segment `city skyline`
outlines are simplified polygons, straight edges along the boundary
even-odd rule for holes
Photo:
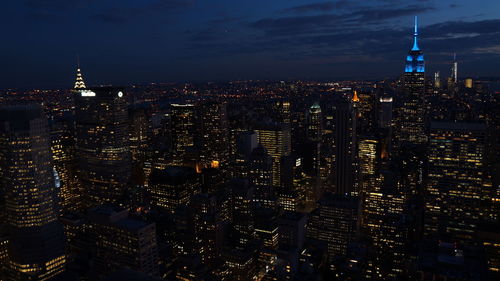
[[[500,5],[456,0],[417,0],[329,1],[281,0],[246,3],[235,1],[159,0],[19,0],[0,12],[1,21],[31,15],[5,34],[14,41],[0,45],[0,51],[12,49],[0,71],[0,281],[434,281],[500,281],[500,76],[494,78],[500,55]],[[150,39],[159,25],[168,25],[163,38]],[[20,35],[23,28],[29,28],[20,41],[10,34]]]
[[[187,0],[140,1],[123,1],[121,6],[114,5],[109,1],[27,1],[6,4],[1,21],[12,27],[4,30],[4,36],[11,39],[11,43],[2,45],[0,49],[5,56],[4,67],[0,72],[0,85],[4,88],[67,88],[68,82],[73,80],[76,57],[80,57],[82,70],[87,80],[93,85],[106,84],[125,85],[144,82],[161,82],[253,80],[327,80],[395,78],[401,71],[400,60],[408,47],[413,16],[418,15],[420,19],[421,46],[426,52],[428,74],[439,70],[445,78],[451,70],[454,52],[460,64],[459,77],[498,76],[495,67],[500,61],[500,15],[497,2],[485,1],[470,3],[462,1],[372,1],[368,4],[357,1],[276,1],[272,3],[239,3],[239,8],[225,0],[210,4]]]

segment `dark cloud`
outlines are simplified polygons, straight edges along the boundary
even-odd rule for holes
[[[342,1],[335,1],[321,2],[304,5],[297,6],[281,10],[280,13],[298,13],[321,12],[327,12],[339,9],[347,8],[353,6],[352,1],[340,0]]]
[[[86,0],[24,0],[25,4],[29,7],[33,9],[42,10],[68,10],[79,7],[87,2],[95,2],[91,0],[84,1]]]
[[[155,15],[168,14],[186,9],[193,6],[195,4],[195,0],[158,0],[151,3],[144,4],[139,1],[133,5],[126,5],[126,4],[109,8],[105,8],[95,13],[90,17],[93,19],[105,23],[115,23],[113,24],[124,23],[130,21],[134,21],[140,18],[147,18]]]
[[[271,18],[266,18],[250,23],[250,26],[263,31],[270,35],[287,35],[305,33],[314,33],[321,32],[350,30],[360,28],[360,26],[369,27],[372,25],[381,25],[391,20],[405,16],[420,14],[433,10],[433,7],[425,5],[420,6],[416,5],[382,9],[373,8],[369,9],[362,9],[345,13],[329,14],[314,15],[287,17]]]

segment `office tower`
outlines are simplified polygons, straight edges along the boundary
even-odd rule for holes
[[[258,280],[257,271],[257,254],[254,249],[246,249],[242,250],[236,249],[226,249],[223,253],[222,257],[224,261],[228,271],[228,280],[242,281]]]
[[[485,150],[486,125],[481,123],[449,122],[432,122],[430,129],[430,141],[428,149],[429,164],[428,171],[428,178],[425,195],[425,233],[427,237],[432,238],[444,239],[453,242],[471,243],[475,237],[475,233],[479,220],[484,216],[485,212],[481,207],[481,201],[489,196],[491,191],[491,184],[487,181],[484,162]]]
[[[497,228],[498,224],[490,222],[484,223],[479,226],[478,236],[484,250],[486,260],[487,274],[489,280],[498,280],[500,277],[500,234]]]
[[[275,120],[282,124],[289,129],[290,129],[291,119],[291,106],[290,101],[286,100],[282,100],[284,101],[279,101],[275,103],[275,106],[277,110],[278,115],[276,119],[278,120]]]
[[[357,132],[361,134],[369,134],[373,132],[377,127],[378,116],[377,115],[378,113],[376,109],[378,94],[377,96],[378,89],[370,89],[372,90],[354,91],[355,94],[351,100],[352,105],[356,108],[357,126]]]
[[[392,116],[393,108],[393,98],[385,95],[379,98],[380,107],[379,108],[379,127],[382,128],[390,128],[392,125],[393,114]]]
[[[65,267],[66,259],[64,248],[64,237],[62,227],[57,219],[56,204],[57,196],[55,186],[54,174],[50,152],[50,139],[47,120],[40,106],[32,105],[14,106],[0,108],[0,158],[2,187],[5,191],[5,209],[7,230],[9,235],[8,252],[10,274],[8,280],[47,280],[63,272]]]
[[[453,83],[456,85],[457,85],[458,81],[458,64],[456,60],[456,53],[454,53],[454,59],[452,67],[452,71],[451,75]]]
[[[277,220],[279,235],[279,245],[280,249],[286,250],[295,249],[297,250],[302,249],[304,243],[305,235],[305,227],[307,222],[307,218],[306,214],[290,211],[285,211],[279,216]]]
[[[233,232],[235,242],[238,248],[245,248],[254,237],[255,233],[254,220],[252,209],[252,200],[254,196],[254,188],[249,184],[248,180],[240,179],[234,179],[229,182],[229,187],[231,190],[232,212]]]
[[[196,109],[195,105],[191,104],[171,104],[171,125],[172,143],[172,147],[174,155],[177,161],[182,161],[188,151],[195,148],[196,138]]]
[[[213,265],[216,263],[216,259],[220,257],[225,237],[224,233],[226,224],[223,219],[219,210],[217,199],[215,195],[205,193],[201,193],[193,196],[190,203],[190,206],[193,210],[194,230],[198,247],[198,251],[204,264]]]
[[[254,216],[254,220],[255,236],[257,240],[261,242],[262,247],[260,250],[260,256],[259,260],[263,263],[261,264],[271,265],[275,256],[275,250],[277,249],[279,240],[278,226],[276,222],[276,217],[277,213],[275,210],[266,208],[256,208],[253,210]]]
[[[156,238],[156,228],[154,223],[150,223],[128,217],[128,210],[115,208],[108,206],[99,206],[89,210],[88,215],[89,226],[88,233],[90,240],[90,246],[92,250],[92,261],[91,276],[99,277],[122,268],[127,268],[136,271],[142,272],[155,277],[159,274],[158,263],[158,250]]]
[[[438,89],[441,88],[441,84],[440,73],[439,71],[434,73],[434,87]]]
[[[130,128],[129,132],[130,134],[129,138],[130,148],[132,160],[136,163],[142,163],[145,159],[148,147],[151,140],[150,135],[151,129],[148,117],[144,108],[136,108],[131,110],[130,119]]]
[[[322,130],[322,122],[321,107],[316,103],[309,108],[307,118],[307,135],[309,140],[314,141],[319,141],[321,140]]]
[[[229,149],[228,145],[229,139],[228,121],[227,119],[226,104],[217,102],[205,102],[200,105],[201,137],[201,160],[204,166],[217,168],[220,166],[227,166],[229,158]]]
[[[258,144],[257,137],[257,133],[253,131],[244,131],[239,133],[235,138],[234,149],[234,153],[231,157],[231,166],[229,172],[231,178],[248,178],[249,172],[249,159],[250,155],[254,148],[256,148]]]
[[[331,260],[336,256],[342,256],[346,254],[348,244],[355,238],[357,231],[357,221],[359,201],[357,197],[345,196],[328,192],[324,194],[318,203],[318,208],[311,213],[307,227],[306,236],[326,243],[328,247],[328,253]]]
[[[261,145],[260,145],[252,151],[249,161],[249,172],[248,176],[250,183],[255,188],[254,195],[254,201],[257,205],[268,208],[275,208],[277,203],[277,198],[275,189],[272,183],[273,177],[273,158],[268,154],[266,149]]]
[[[64,212],[80,210],[83,208],[82,203],[82,192],[80,182],[78,179],[77,168],[77,161],[75,153],[75,140],[74,136],[75,128],[75,124],[73,119],[60,117],[55,117],[49,121],[51,141],[51,149],[55,175],[57,175],[59,192],[58,192],[60,204],[59,205]]]
[[[356,165],[355,161],[356,155],[356,111],[351,104],[344,100],[339,100],[334,106],[334,136],[333,143],[334,161],[333,165],[334,185],[334,190],[336,194],[343,195],[357,195],[358,191],[355,179]]]
[[[381,174],[380,185],[365,193],[363,200],[362,221],[362,230],[370,240],[370,244],[373,249],[373,253],[368,267],[369,275],[376,280],[386,280],[388,277],[392,279],[405,275],[408,234],[405,218],[406,196],[395,175],[386,171]]]
[[[473,87],[473,79],[471,78],[467,78],[466,80],[465,78],[464,86],[465,84],[465,88],[472,89]]]
[[[131,158],[129,142],[127,103],[123,88],[101,87],[75,92],[76,130],[76,152],[79,162],[79,174],[85,199],[85,206],[92,207],[106,203],[123,205],[129,188],[131,172]]]
[[[282,169],[283,162],[283,158],[290,155],[291,151],[291,137],[290,130],[285,127],[287,126],[272,125],[268,125],[255,130],[257,133],[258,142],[265,148],[269,154],[273,159],[273,186],[279,189],[283,188],[284,182],[282,176],[283,176]]]
[[[403,92],[401,95],[400,107],[398,111],[398,121],[396,125],[396,135],[398,143],[407,142],[414,144],[420,144],[426,142],[425,127],[425,107],[424,103],[425,83],[425,66],[423,53],[419,47],[417,41],[418,37],[417,18],[415,18],[415,27],[413,47],[407,56],[405,71],[402,78],[403,82]]]
[[[376,180],[378,170],[380,167],[382,144],[382,140],[378,137],[373,135],[371,136],[359,136],[358,153],[359,173],[359,177],[360,193],[367,192],[371,190]]]
[[[194,169],[190,167],[176,166],[171,166],[164,169],[154,169],[151,175],[148,189],[151,205],[160,210],[172,214],[179,205],[184,206],[188,204],[191,196],[200,192],[201,183],[199,177]]]

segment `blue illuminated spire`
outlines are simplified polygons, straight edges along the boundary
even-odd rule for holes
[[[412,49],[412,51],[418,51],[420,50],[417,43],[418,31],[418,19],[416,15],[415,17],[414,34],[414,43]]]

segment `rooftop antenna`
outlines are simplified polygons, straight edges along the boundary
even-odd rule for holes
[[[413,46],[412,51],[418,51],[420,50],[417,43],[418,31],[418,16],[415,16],[414,22],[415,20],[414,27],[414,42]]]

